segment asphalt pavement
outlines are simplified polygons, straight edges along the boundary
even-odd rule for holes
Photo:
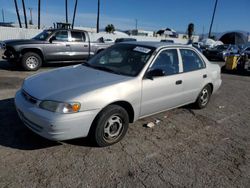
[[[250,76],[224,73],[222,75],[223,82],[219,91],[213,95],[207,108],[199,110],[186,106],[159,114],[140,120],[130,125],[127,135],[122,141],[112,146],[104,148],[96,148],[85,138],[62,142],[52,142],[38,136],[25,127],[19,119],[15,110],[13,98],[17,90],[21,85],[24,78],[37,72],[25,72],[11,65],[4,61],[0,60],[0,187],[132,187],[234,187],[250,187]],[[158,120],[158,124],[152,128],[146,128],[144,124]],[[39,72],[61,67],[57,66],[43,67]]]

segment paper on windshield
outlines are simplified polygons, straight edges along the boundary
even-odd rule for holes
[[[151,49],[143,47],[138,46],[136,47],[132,50],[139,52],[147,54],[148,53],[152,50]]]

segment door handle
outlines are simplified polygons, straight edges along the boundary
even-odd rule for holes
[[[204,73],[203,78],[207,78],[207,74],[205,74]]]
[[[70,47],[70,45],[68,44],[66,44],[66,47]]]
[[[178,85],[182,84],[182,80],[178,80],[177,82],[176,80],[176,85]]]

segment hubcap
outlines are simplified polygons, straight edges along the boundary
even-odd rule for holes
[[[201,103],[203,106],[207,104],[209,98],[209,94],[207,89],[205,87],[202,91],[200,98],[201,102]]]
[[[119,137],[121,133],[123,126],[123,125],[122,121],[120,117],[116,115],[114,115],[110,117],[107,121],[104,128],[104,136],[106,140],[113,140]]]
[[[39,63],[39,62],[38,58],[34,56],[31,56],[27,58],[26,63],[27,67],[30,67],[28,68],[33,69],[37,67]]]

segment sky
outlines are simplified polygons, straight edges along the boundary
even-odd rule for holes
[[[199,34],[203,33],[208,33],[214,6],[216,0],[100,0],[101,4],[100,13],[100,28],[104,28],[108,24],[113,24],[116,29],[124,30],[135,29],[137,19],[138,29],[156,31],[167,27],[179,31],[186,32],[188,24],[192,22],[195,26],[195,33]],[[212,32],[222,32],[234,30],[240,30],[250,32],[250,21],[249,16],[250,0],[218,0],[218,3]],[[65,0],[41,0],[41,25],[48,26],[52,26],[54,22],[65,22]],[[78,0],[78,4],[77,13],[75,21],[75,26],[96,27],[97,7],[97,0]],[[13,22],[17,23],[17,18],[14,4],[14,0],[0,0],[0,10],[4,10],[5,22]],[[33,18],[33,22],[37,24],[37,0],[25,0],[26,6],[26,13],[29,20],[30,18],[30,13],[28,8],[32,8]],[[71,23],[72,19],[75,0],[68,0],[68,10],[69,20]],[[22,22],[24,22],[22,5],[21,0],[17,0]],[[2,14],[0,14],[0,21],[2,21]]]

